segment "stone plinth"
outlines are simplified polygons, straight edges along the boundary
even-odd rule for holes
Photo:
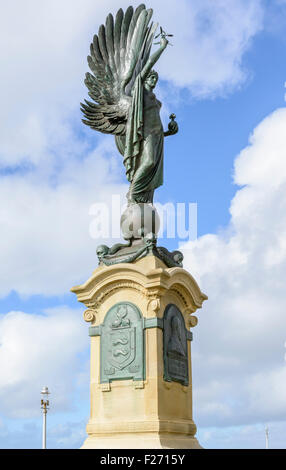
[[[194,278],[183,268],[166,268],[163,262],[152,254],[133,263],[125,263],[98,267],[84,284],[70,289],[76,294],[79,301],[85,304],[84,319],[90,323],[89,334],[91,338],[90,385],[91,401],[91,411],[87,429],[88,436],[82,448],[124,448],[128,449],[137,448],[201,448],[196,438],[196,426],[193,421],[192,408],[191,344],[192,334],[189,329],[197,324],[197,319],[193,314],[207,298],[200,290]]]

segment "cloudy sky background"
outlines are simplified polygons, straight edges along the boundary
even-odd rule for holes
[[[209,299],[198,313],[199,323],[194,330],[193,355],[194,416],[201,444],[207,448],[263,448],[265,444],[265,424],[270,428],[270,448],[286,448],[286,364],[285,360],[286,322],[286,157],[285,62],[286,2],[282,0],[265,1],[261,0],[178,0],[174,14],[174,1],[156,0],[145,5],[154,9],[154,18],[175,37],[156,67],[161,77],[157,93],[163,102],[162,119],[166,128],[170,112],[176,113],[181,132],[166,141],[164,186],[157,191],[156,202],[196,202],[198,206],[198,240],[183,243],[184,267],[192,273]],[[90,234],[93,203],[106,202],[110,205],[113,193],[124,198],[127,189],[123,166],[112,137],[93,132],[81,123],[79,104],[87,95],[83,80],[87,68],[86,59],[92,37],[109,12],[115,13],[119,7],[127,8],[131,1],[65,0],[60,1],[12,0],[2,7],[0,22],[1,89],[0,166],[1,275],[0,290],[0,448],[41,448],[40,390],[44,384],[50,387],[52,405],[48,418],[48,448],[78,448],[83,443],[89,412],[89,348],[88,327],[82,317],[83,309],[69,289],[87,279],[97,264],[95,249],[102,240],[94,240]],[[175,249],[182,240],[163,240],[168,249]]]

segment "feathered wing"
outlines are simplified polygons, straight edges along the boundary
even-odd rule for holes
[[[88,63],[92,73],[86,73],[85,83],[89,91],[89,95],[94,102],[86,100],[80,105],[85,118],[83,122],[94,130],[119,136],[125,135],[129,108],[131,100],[131,91],[137,75],[141,72],[149,57],[154,35],[157,25],[149,24],[153,13],[151,9],[146,9],[144,5],[140,5],[135,11],[130,7],[123,13],[122,8],[118,11],[115,20],[110,13],[107,18],[105,26],[101,24],[98,34],[94,36],[90,49],[90,54],[88,58]]]

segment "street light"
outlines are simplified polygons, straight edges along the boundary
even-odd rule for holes
[[[43,387],[42,391],[41,392],[42,397],[41,402],[41,408],[43,411],[43,427],[42,444],[42,448],[45,449],[46,449],[46,418],[47,412],[49,408],[49,403],[48,396],[50,393],[48,389],[48,387]]]
[[[266,443],[265,448],[268,449],[269,449],[269,431],[268,426],[266,426],[265,431]]]

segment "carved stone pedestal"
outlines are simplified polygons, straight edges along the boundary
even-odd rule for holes
[[[118,449],[178,448],[182,449],[201,448],[196,438],[196,426],[192,418],[191,337],[190,327],[197,325],[197,318],[192,315],[207,297],[200,290],[193,277],[181,267],[167,268],[162,261],[153,255],[149,255],[133,263],[125,263],[98,267],[87,282],[71,289],[77,296],[78,300],[86,305],[84,319],[90,323],[89,334],[91,338],[91,369],[90,373],[91,413],[87,428],[88,437],[81,448]]]

